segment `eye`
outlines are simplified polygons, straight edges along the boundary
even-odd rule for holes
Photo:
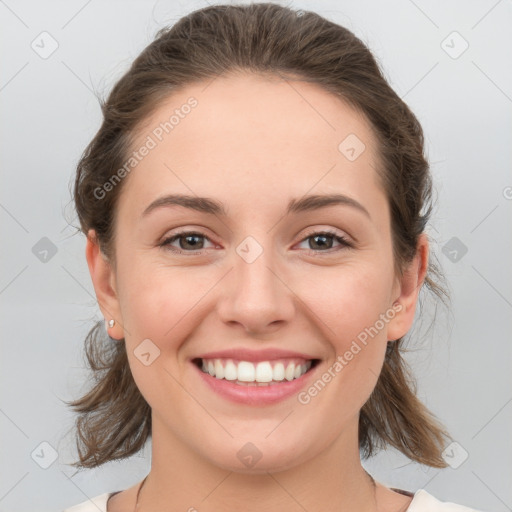
[[[324,252],[335,252],[344,248],[349,248],[354,246],[344,237],[334,232],[324,231],[311,233],[299,243],[303,243],[309,240],[313,240],[313,245],[310,244],[309,251],[313,253]],[[196,251],[204,250],[204,242],[201,244],[201,239],[212,241],[205,235],[199,232],[185,231],[173,235],[162,242],[159,246],[167,248],[174,252],[187,252],[192,253]],[[340,247],[331,251],[328,249],[332,249],[333,241],[338,243]],[[179,247],[172,246],[177,241],[179,242]]]
[[[176,234],[166,239],[160,244],[159,243],[160,247],[168,248],[172,251],[177,252],[191,252],[201,250],[204,248],[204,243],[200,243],[200,239],[204,239],[210,241],[208,237],[201,233],[195,232],[189,232],[185,231]],[[171,246],[175,241],[179,241],[179,247]]]
[[[314,241],[309,243],[309,250],[314,253],[323,252],[335,252],[344,248],[354,247],[345,237],[334,232],[326,231],[321,231],[319,232],[315,232],[307,236],[301,243],[311,240]],[[337,242],[342,246],[332,251],[327,250],[332,249],[333,241]]]

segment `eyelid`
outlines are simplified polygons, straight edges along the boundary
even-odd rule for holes
[[[160,237],[160,241],[158,244],[165,242],[172,238],[180,236],[193,235],[200,236],[206,238],[215,244],[213,239],[214,237],[207,233],[212,233],[208,229],[202,226],[196,226],[192,224],[185,227],[178,227],[174,229],[170,229],[166,231],[162,237]]]
[[[352,244],[356,244],[353,238],[345,232],[331,227],[322,228],[316,227],[311,227],[313,228],[308,228],[304,235],[302,235],[301,240],[302,241],[307,238],[316,234],[328,234],[334,237],[338,237],[342,238]]]

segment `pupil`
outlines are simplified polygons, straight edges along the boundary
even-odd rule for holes
[[[323,239],[325,241],[326,237],[328,239],[330,239],[330,236],[326,235],[316,235],[312,238],[315,240],[315,244],[317,239]],[[325,247],[325,243],[320,243],[320,247]]]
[[[199,238],[201,237],[197,235],[188,235],[184,237],[185,239],[187,244],[189,244],[189,240],[191,239],[195,239],[197,241],[198,237]],[[197,250],[197,244],[191,243],[192,248],[196,248]],[[184,248],[183,246],[182,248]]]

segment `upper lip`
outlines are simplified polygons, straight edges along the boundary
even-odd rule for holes
[[[237,348],[204,353],[199,355],[194,358],[209,359],[231,359],[256,362],[264,361],[268,361],[276,359],[299,358],[307,360],[319,359],[310,355],[298,352],[275,348],[270,348],[255,350],[241,348]]]

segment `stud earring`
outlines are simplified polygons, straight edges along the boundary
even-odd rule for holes
[[[114,319],[110,319],[108,323],[110,329],[111,328],[115,325],[115,323]]]

